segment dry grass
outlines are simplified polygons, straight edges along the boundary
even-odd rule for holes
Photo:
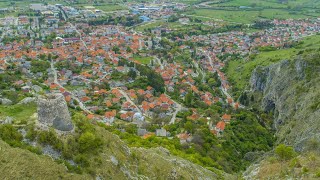
[[[260,179],[288,179],[292,178],[297,179],[319,179],[320,177],[320,154],[312,152],[309,153],[300,155],[299,156],[288,161],[282,161],[274,160],[274,158],[270,158],[261,162],[260,166],[259,171],[255,178]]]

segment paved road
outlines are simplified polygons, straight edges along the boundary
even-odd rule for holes
[[[141,110],[130,98],[127,94],[126,92],[119,88],[115,88],[113,89],[118,89],[121,94],[126,98],[126,100],[136,107],[136,108],[139,112],[139,114],[140,112],[142,116],[143,114]]]
[[[169,97],[166,93],[167,98],[168,96],[175,104],[177,106],[174,113],[173,114],[169,123],[170,124],[174,124],[175,122],[177,113],[182,110],[182,105],[171,99],[170,96]]]
[[[84,104],[71,92],[70,91],[66,91],[69,92],[71,95],[72,99],[76,100],[78,103],[80,108],[87,113],[92,114],[93,114],[92,112],[88,110]],[[57,73],[56,69],[55,69],[53,60],[51,60],[51,69],[53,73],[54,77],[54,83],[58,85],[59,87],[63,88],[63,86],[58,82]]]
[[[222,86],[221,84],[220,88],[223,93],[227,98],[231,98],[233,103],[232,104],[233,107],[235,103],[233,98]],[[208,54],[205,50],[199,49],[201,51],[208,57],[209,61],[211,67],[214,68],[213,64],[212,59],[209,54],[209,52]],[[244,108],[246,107],[240,104],[239,106],[240,108]],[[222,80],[219,74],[218,75],[218,76],[220,80],[221,82]]]
[[[83,44],[86,49],[87,51],[88,49],[88,48],[85,42],[82,37],[82,35],[73,24],[69,22],[70,26],[72,26],[79,35],[80,40]]]
[[[162,64],[160,59],[156,57],[153,58],[158,62],[159,66],[160,64],[160,69],[163,70],[164,68],[163,64]]]

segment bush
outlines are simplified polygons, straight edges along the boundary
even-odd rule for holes
[[[316,177],[320,178],[320,170],[318,170],[315,175],[315,177]]]
[[[88,152],[93,151],[97,149],[102,146],[102,140],[94,135],[94,134],[90,132],[86,132],[80,136],[79,141],[79,151],[83,153],[84,152]]]
[[[22,141],[23,137],[18,131],[18,130],[11,125],[7,124],[5,125],[1,125],[0,128],[0,138],[4,141],[11,145],[11,144],[15,142],[19,142]]]
[[[38,143],[50,145],[55,149],[61,151],[63,148],[63,144],[61,140],[57,137],[56,132],[52,129],[48,130],[50,131],[43,131],[39,132],[38,141],[40,142]]]
[[[275,148],[275,152],[279,159],[282,160],[289,160],[295,156],[295,152],[292,147],[284,145],[285,144],[281,144],[279,145]]]
[[[89,167],[90,163],[89,162],[88,157],[87,157],[84,155],[82,154],[80,154],[76,156],[75,159],[74,159],[77,164],[78,164],[82,167]]]

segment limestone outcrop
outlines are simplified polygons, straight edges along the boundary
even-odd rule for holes
[[[5,105],[12,105],[13,102],[11,100],[4,98],[0,98],[0,104]]]
[[[253,92],[254,99],[258,99],[261,109],[266,112],[273,112],[274,118],[274,127],[277,131],[276,133],[279,142],[294,146],[297,151],[302,151],[307,148],[308,142],[311,140],[320,142],[320,108],[318,108],[320,101],[320,82],[319,65],[315,64],[313,60],[304,57],[300,57],[294,60],[284,60],[278,63],[265,67],[257,67],[253,72],[250,81],[251,87],[250,92]]]
[[[59,93],[55,93],[57,94],[51,94],[44,96],[39,97],[38,100],[38,120],[40,124],[50,127],[52,127],[58,130],[63,131],[69,131],[73,130],[73,126],[66,102],[63,95]]]

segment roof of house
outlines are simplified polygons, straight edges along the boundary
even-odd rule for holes
[[[224,114],[222,117],[223,120],[229,121],[231,119],[231,115]]]
[[[225,122],[223,121],[219,121],[216,126],[216,128],[220,129],[222,132],[225,128]]]

